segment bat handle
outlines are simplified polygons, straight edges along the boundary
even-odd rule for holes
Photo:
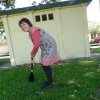
[[[31,61],[31,73],[33,70],[33,63]],[[31,60],[33,60],[33,57],[31,57]]]
[[[31,57],[31,60],[33,60],[33,57]]]

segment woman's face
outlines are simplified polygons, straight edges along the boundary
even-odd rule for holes
[[[21,29],[25,32],[28,32],[30,28],[30,26],[25,22],[24,22],[20,23],[20,25]]]

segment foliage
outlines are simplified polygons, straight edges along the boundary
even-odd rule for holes
[[[36,5],[36,1],[33,1],[32,5],[35,6]]]
[[[3,29],[4,28],[3,23],[0,19],[0,29]]]
[[[14,9],[15,7],[14,3],[15,5],[15,0],[1,0],[0,2],[5,8],[6,9],[11,8],[9,9]]]
[[[58,1],[56,0],[42,0],[41,3],[42,4],[53,3]]]
[[[89,28],[89,32],[92,34],[100,34],[100,25],[95,25]]]

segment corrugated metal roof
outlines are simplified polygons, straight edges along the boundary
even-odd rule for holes
[[[69,1],[57,2],[53,3],[41,4],[36,6],[32,6],[23,8],[19,8],[10,10],[4,10],[0,11],[0,16],[7,15],[15,14],[22,13],[30,11],[35,11],[40,10],[53,8],[58,7],[62,7],[67,6],[76,5],[80,4],[85,3],[89,4],[92,0],[71,0]]]

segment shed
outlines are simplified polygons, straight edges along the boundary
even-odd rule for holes
[[[33,24],[33,26],[37,26],[43,29],[48,32],[55,38],[57,43],[59,56],[60,56],[62,60],[67,59],[73,58],[88,57],[90,56],[89,36],[88,31],[87,10],[86,12],[87,5],[92,1],[90,0],[74,0],[72,1],[67,1],[51,3],[46,4],[42,5],[42,4],[35,6],[28,7],[9,10],[0,11],[0,18],[2,18],[4,26],[5,31],[7,35],[7,39],[9,50],[10,57],[11,63],[14,67],[14,65],[18,65],[31,62],[30,61],[30,53],[32,48],[32,44],[27,33],[24,33],[20,28],[18,24],[19,20],[22,18],[28,18]],[[40,51],[41,53],[40,49],[35,59],[35,62],[38,63],[40,59]]]

